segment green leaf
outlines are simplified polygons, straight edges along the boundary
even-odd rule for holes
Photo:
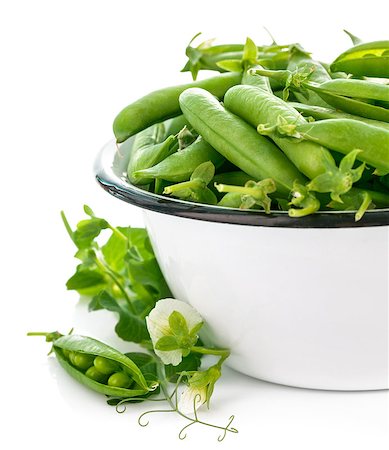
[[[128,227],[126,228],[118,227],[118,229],[124,233],[127,237],[129,241],[129,253],[139,260],[145,260],[155,258],[154,254],[147,232],[144,228],[132,228]]]
[[[79,265],[75,274],[67,281],[66,286],[68,290],[75,290],[79,292],[88,288],[96,288],[101,290],[106,284],[106,280],[99,270],[95,269],[86,269],[81,265]]]
[[[192,338],[193,337],[197,336],[198,333],[202,327],[204,323],[202,322],[200,322],[197,324],[190,330],[189,334]]]
[[[129,357],[139,368],[154,361],[153,357],[150,354],[142,352],[128,352],[124,354],[126,355],[125,356]]]
[[[255,62],[257,58],[258,51],[257,47],[253,41],[253,40],[248,37],[247,36],[246,41],[246,42],[243,49],[243,55],[242,59],[243,63],[255,63]]]
[[[93,296],[91,301],[89,302],[88,306],[88,310],[89,312],[96,311],[104,309],[101,305],[99,301],[99,293],[102,291],[100,291],[96,294],[98,295]]]
[[[340,171],[345,172],[350,171],[353,167],[357,157],[357,156],[363,151],[359,149],[355,149],[344,156],[340,162],[339,167]]]
[[[147,382],[149,382],[158,380],[157,369],[157,364],[153,357],[149,354],[141,352],[130,352],[125,354],[125,356],[129,357],[140,369],[144,376]],[[153,394],[158,393],[158,392],[153,391]]]
[[[169,325],[174,335],[179,336],[186,336],[190,333],[189,332],[186,320],[184,316],[179,312],[177,311],[173,311],[170,315],[168,321],[169,319]]]
[[[106,291],[102,291],[96,298],[95,302],[102,308],[119,314],[119,320],[115,327],[115,331],[119,337],[126,341],[139,343],[150,339],[147,329],[145,320],[131,313],[126,306],[125,302],[122,299],[121,303],[117,300]]]
[[[88,205],[84,205],[84,207],[83,208],[85,213],[89,216],[93,218],[96,217],[93,211]]]
[[[124,228],[117,229],[123,234],[113,232],[107,242],[101,248],[102,253],[106,262],[114,271],[119,272],[124,268],[125,263],[124,258],[128,250],[128,239],[126,239],[126,236],[128,229]]]
[[[210,183],[213,178],[215,174],[215,168],[214,164],[210,161],[208,161],[203,163],[196,167],[196,168],[193,172],[190,179],[194,180],[198,179],[202,181],[207,185]]]
[[[190,353],[188,356],[184,357],[180,363],[176,367],[170,364],[165,366],[165,371],[166,377],[169,381],[173,383],[177,382],[178,377],[181,372],[194,371],[198,370],[201,364],[201,359],[202,355],[194,353]]]
[[[234,59],[230,60],[226,59],[228,60],[224,60],[216,62],[216,65],[222,69],[229,72],[242,72],[243,70],[242,62],[239,60]]]
[[[156,343],[153,347],[157,350],[164,351],[169,351],[176,350],[180,349],[180,346],[175,336],[162,336]]]
[[[191,200],[200,203],[215,205],[217,204],[217,198],[215,194],[209,188],[205,187],[206,188],[200,189],[197,191],[193,191],[191,196]]]
[[[155,258],[150,259],[143,261],[137,261],[131,258],[125,258],[128,265],[129,273],[132,283],[132,289],[137,293],[143,292],[144,297],[140,298],[140,300],[145,300],[149,303],[148,297],[152,297],[154,301],[171,296],[170,290],[166,282]],[[147,297],[144,292],[146,288],[149,296]],[[143,287],[142,291],[138,290]]]
[[[81,221],[77,224],[77,228],[73,234],[73,238],[74,242],[79,249],[84,249],[90,247],[95,238],[99,235],[102,230],[108,228],[109,226],[108,222],[103,219],[97,218],[92,218]]]

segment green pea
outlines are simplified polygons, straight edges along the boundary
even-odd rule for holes
[[[76,365],[74,364],[74,360],[75,352],[67,350],[64,351],[67,352],[67,356],[67,357],[72,365]],[[66,356],[66,355],[64,352],[65,356]]]
[[[94,356],[83,353],[78,353],[74,352],[72,358],[72,364],[77,367],[83,370],[85,370],[89,368],[93,365],[94,360]]]
[[[132,381],[130,377],[124,372],[116,372],[111,375],[108,380],[108,386],[114,387],[127,388],[130,386]]]
[[[94,366],[97,370],[103,374],[109,375],[116,371],[118,368],[118,364],[109,359],[99,356],[97,356],[94,360]]]
[[[86,376],[91,379],[97,382],[101,383],[105,383],[107,379],[107,375],[103,374],[97,370],[94,366],[92,366],[88,368],[88,369],[85,373]]]
[[[71,353],[70,351],[66,349],[62,349],[62,352],[63,354],[66,359],[70,359],[70,353]]]

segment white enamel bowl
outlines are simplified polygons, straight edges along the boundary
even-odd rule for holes
[[[218,346],[231,348],[231,355],[226,364],[234,369],[262,380],[298,387],[334,390],[373,390],[389,388],[388,354],[388,323],[389,209],[367,212],[360,222],[355,223],[353,212],[330,212],[294,219],[281,212],[267,215],[261,212],[233,210],[190,203],[151,194],[129,184],[124,176],[129,154],[122,154],[112,141],[102,149],[95,166],[97,180],[104,189],[116,197],[143,208],[145,223],[160,266],[175,298],[186,301],[196,308],[207,322],[203,339]]]

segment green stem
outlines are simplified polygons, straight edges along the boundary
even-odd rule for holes
[[[172,410],[168,412],[172,412],[175,411],[182,417],[186,419],[192,423],[190,424],[198,423],[204,425],[227,432],[228,431],[235,433],[237,433],[237,430],[233,428],[229,428],[230,423],[225,427],[220,426],[208,423],[198,419],[196,412],[195,414],[195,418],[190,417],[180,411],[177,406],[177,386],[173,393],[175,398],[175,402],[173,402],[172,395],[170,395],[168,390],[166,377],[164,371],[164,369],[159,361],[156,360],[157,364],[157,372],[162,392],[164,394],[165,398]],[[192,347],[192,349],[200,349],[199,353],[210,354],[212,353],[204,353],[207,352],[214,350],[201,347]],[[227,350],[219,350],[219,352],[224,352],[224,354],[228,353],[227,358],[230,352]]]
[[[137,314],[133,306],[130,298],[125,290],[125,289],[121,283],[116,276],[109,267],[101,261],[99,259],[95,254],[94,260],[97,266],[110,277],[122,293],[126,300],[130,309],[132,314],[137,315]]]
[[[233,192],[238,193],[244,195],[250,195],[254,197],[258,194],[258,189],[244,186],[238,186],[222,184],[215,184],[216,189],[220,192],[223,193]]]
[[[169,186],[164,189],[164,194],[171,194],[178,191],[185,189],[194,189],[202,187],[203,183],[201,181],[197,180],[192,180],[184,182],[175,184],[176,185]]]
[[[190,350],[194,352],[206,355],[220,356],[225,360],[230,355],[230,351],[227,349],[213,349],[202,347],[197,346],[193,346]]]
[[[74,242],[74,234],[72,228],[71,228],[69,223],[64,212],[65,211],[61,211],[61,217],[65,227],[69,235],[73,242]]]
[[[29,332],[28,331],[27,336],[42,336],[46,337],[50,334],[52,333],[44,332]]]
[[[115,227],[114,227],[109,224],[107,225],[109,225],[109,229],[111,229],[113,233],[114,233],[125,241],[128,242],[128,238],[119,230]]]

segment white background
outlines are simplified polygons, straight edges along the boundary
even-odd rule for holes
[[[129,102],[153,89],[189,80],[189,75],[178,73],[185,61],[184,48],[195,32],[202,31],[205,38],[218,37],[220,42],[243,42],[247,34],[259,44],[271,42],[262,27],[267,26],[280,43],[300,42],[317,57],[329,61],[351,44],[342,31],[344,27],[366,40],[387,39],[389,8],[386,1],[355,2],[271,1],[136,1],[22,1],[1,1],[0,12],[1,65],[0,69],[1,189],[1,346],[1,408],[4,415],[0,444],[8,443],[5,448],[55,449],[84,448],[92,449],[148,447],[175,448],[196,448],[201,444],[207,448],[316,449],[386,449],[388,445],[388,392],[351,393],[311,391],[284,387],[258,381],[226,369],[216,389],[211,410],[202,414],[211,422],[224,423],[230,414],[235,414],[239,435],[228,435],[223,445],[216,442],[217,431],[194,426],[183,443],[176,435],[185,423],[173,415],[151,415],[149,427],[142,428],[137,425],[137,418],[147,405],[136,405],[120,416],[98,395],[79,386],[59,369],[55,359],[45,357],[50,347],[41,340],[24,337],[28,330],[67,330],[74,326],[77,332],[92,335],[125,350],[128,346],[116,338],[113,331],[114,318],[105,312],[87,313],[86,306],[75,293],[66,291],[64,283],[75,268],[74,249],[61,223],[59,213],[64,208],[73,224],[82,218],[82,204],[87,203],[99,214],[117,225],[142,225],[142,216],[138,210],[111,197],[96,185],[92,170],[94,157],[102,145],[112,138],[111,123],[117,112]]]

